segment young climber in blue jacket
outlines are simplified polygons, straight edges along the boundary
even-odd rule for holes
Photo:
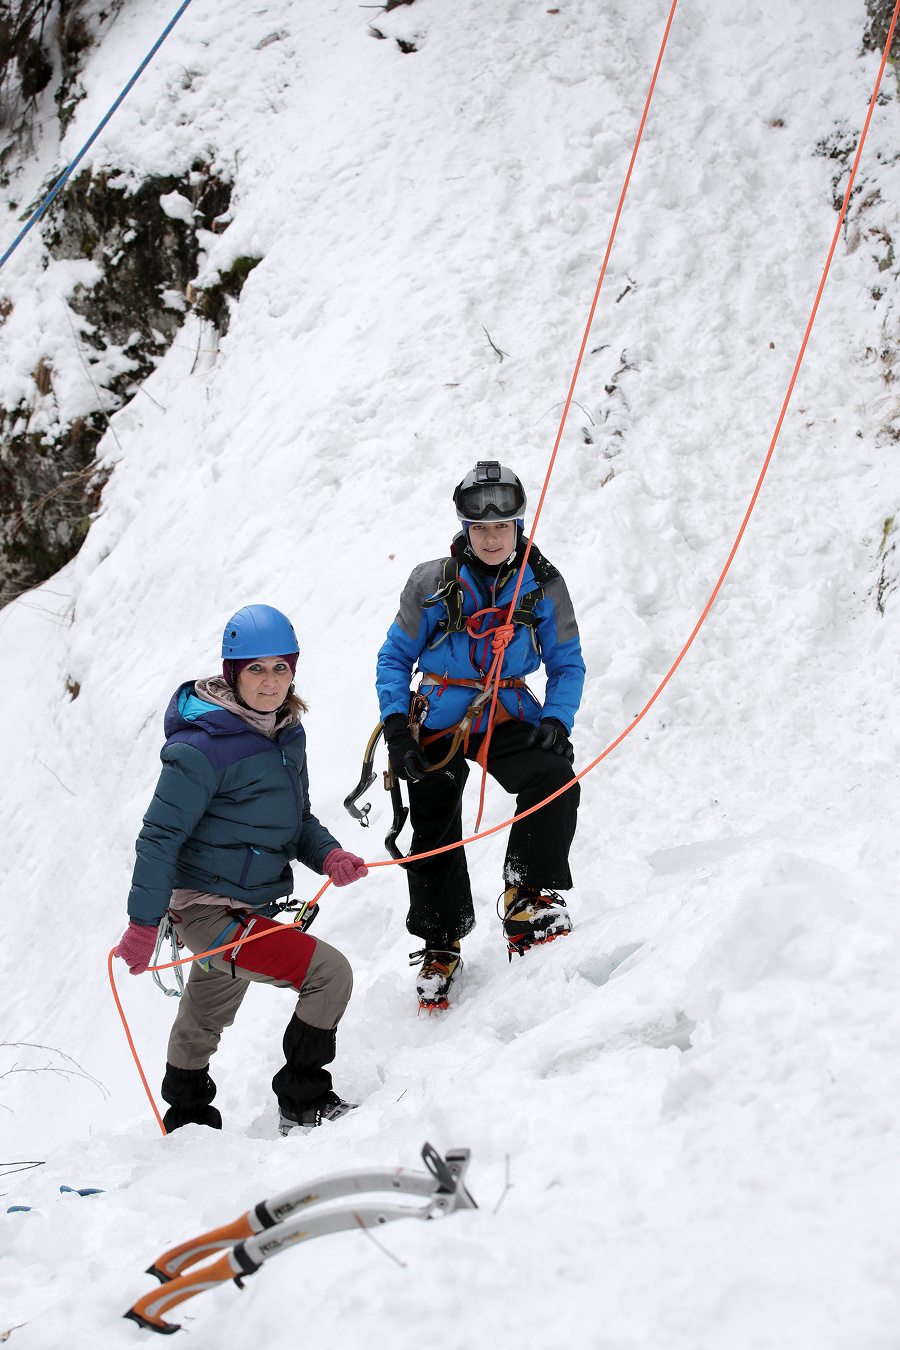
[[[402,594],[400,608],[377,658],[377,688],[392,771],[408,781],[413,855],[462,839],[462,797],[470,760],[482,763],[487,748],[487,771],[508,791],[516,794],[517,815],[575,778],[569,736],[582,694],[585,671],[573,608],[562,576],[533,546],[529,554],[501,672],[501,687],[489,746],[485,746],[490,702],[483,693],[495,652],[495,631],[504,623],[527,542],[524,536],[525,492],[516,474],[496,461],[480,461],[455,489],[454,501],[461,526],[449,556],[415,567]],[[571,921],[558,890],[572,887],[568,856],[575,829],[579,792],[577,783],[552,802],[511,827],[504,868],[503,927],[510,955],[571,931]],[[416,988],[423,1008],[447,1007],[447,993],[460,961],[460,941],[474,926],[475,918],[464,850],[458,848],[406,866],[410,899],[407,928],[426,943],[422,951],[411,954],[413,964],[421,960]],[[547,677],[543,708],[523,680],[543,663]],[[411,706],[410,681],[416,664],[422,677]]]
[[[364,860],[343,850],[310,809],[304,730],[299,717],[307,709],[292,687],[299,649],[294,629],[284,614],[266,605],[249,605],[234,614],[223,635],[223,675],[181,684],[166,710],[162,773],[136,844],[136,861],[128,903],[129,925],[115,952],[136,976],[151,964],[159,922],[168,913],[180,944],[196,955],[265,930],[267,936],[193,964],[170,1035],[162,1096],[169,1106],[163,1121],[168,1132],[191,1122],[221,1128],[221,1115],[211,1104],[217,1090],[207,1071],[224,1027],[231,1025],[251,980],[293,990],[298,1002],[282,1039],[285,1062],[271,1081],[279,1103],[281,1133],[339,1117],[351,1108],[333,1090],[328,1065],[336,1052],[336,1028],[351,994],[352,974],[347,958],[328,944],[272,917],[293,888],[292,861],[297,860],[342,887],[366,875]]]

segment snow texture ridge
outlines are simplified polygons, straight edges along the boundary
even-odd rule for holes
[[[481,1209],[423,1229],[398,1223],[385,1236],[402,1269],[354,1233],[330,1237],[271,1263],[240,1294],[229,1286],[183,1305],[194,1347],[295,1346],[299,1340],[509,1350],[886,1350],[897,1343],[900,848],[897,844],[900,616],[890,544],[900,493],[897,447],[897,79],[886,78],[851,212],[769,478],[734,568],[691,654],[641,727],[585,782],[573,860],[572,935],[509,966],[496,915],[503,837],[469,849],[478,921],[448,1015],[416,1018],[401,873],[388,868],[325,900],[314,931],[348,954],[357,985],[340,1033],[335,1087],[361,1109],[305,1138],[279,1138],[270,1084],[291,999],[253,988],[211,1066],[226,1129],[187,1128],[164,1140],[150,1115],[108,991],[104,957],[121,933],[136,834],[157,777],[163,711],[177,683],[214,672],[223,622],[241,604],[260,600],[287,611],[299,631],[313,808],[347,848],[378,858],[391,812],[376,784],[367,836],[340,809],[377,716],[373,660],[410,569],[444,551],[454,529],[451,489],[477,457],[503,458],[538,492],[669,5],[664,0],[420,1],[383,14],[350,5],[195,3],[93,150],[93,165],[133,177],[185,174],[198,157],[234,184],[229,228],[205,239],[197,285],[209,285],[239,257],[257,257],[222,342],[194,315],[100,447],[113,471],[83,550],[60,574],[0,613],[3,744],[1,1158],[44,1162],[5,1179],[7,1202],[33,1208],[0,1216],[0,1331],[24,1349],[100,1350],[147,1340],[120,1316],[148,1286],[143,1270],[159,1252],[301,1179],[364,1164],[416,1166],[422,1142],[472,1148],[468,1184]],[[766,451],[834,228],[834,204],[877,72],[861,0],[715,6],[681,0],[537,542],[567,579],[580,623],[589,679],[574,735],[577,766],[597,755],[644,703],[692,628],[726,556]],[[0,400],[15,399],[42,352],[52,353],[58,399],[92,397],[60,302],[91,265],[48,261],[35,237],[12,257],[0,287],[16,308],[0,330]],[[83,141],[169,16],[148,0],[123,6],[81,75],[86,92],[59,148],[50,100],[34,163],[0,200],[26,202]],[[172,1005],[119,964],[117,981],[152,1085],[160,1080]],[[509,799],[489,784],[485,823],[510,815]],[[508,1155],[513,1185],[496,1214]],[[298,895],[318,888],[298,867]]]

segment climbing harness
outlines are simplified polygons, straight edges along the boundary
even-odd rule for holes
[[[155,984],[166,996],[180,998],[184,990],[184,978],[178,956],[183,945],[176,932],[180,917],[168,909],[159,925],[157,942],[149,969]],[[230,962],[232,978],[237,978],[235,963],[238,952],[259,916],[253,916],[247,911],[240,911],[227,907],[226,911],[232,918],[214,940],[211,951],[197,954],[192,959],[207,973],[211,967],[211,955],[226,949],[221,946],[236,927],[241,927],[242,935],[230,946],[231,954]],[[297,911],[292,926],[305,933],[317,917],[320,908],[315,902],[290,899],[275,906],[275,913]],[[159,971],[170,967],[174,969],[175,988],[169,988],[162,981]],[[172,962],[165,966],[159,966],[162,950],[168,940],[171,944]]]
[[[467,752],[469,738],[492,698],[493,690],[487,675],[477,678],[454,678],[419,668],[420,680],[417,691],[411,696],[408,718],[411,733],[423,746],[445,737],[451,737],[450,748],[443,758],[428,766],[428,773],[443,770],[456,754],[460,746]],[[518,604],[505,623],[490,623],[490,616],[501,616],[508,610],[505,605],[480,609],[468,617],[464,612],[464,597],[467,587],[460,577],[460,562],[454,551],[443,563],[440,586],[423,603],[423,610],[442,605],[445,609],[434,630],[443,635],[467,632],[475,648],[480,642],[491,643],[496,658],[497,643],[506,645],[513,637],[515,625],[523,625],[530,630],[532,644],[537,648],[536,628],[539,622],[536,607],[545,594],[544,586],[560,575],[535,547],[532,551],[532,573],[537,585],[520,598]],[[460,721],[425,735],[424,728],[429,706],[426,690],[434,691],[437,698],[450,686],[472,688],[476,693]],[[383,726],[380,722],[370,737],[363,760],[363,770],[358,787],[344,799],[345,809],[363,825],[367,825],[368,804],[360,811],[355,802],[376,778],[372,763]],[[403,855],[396,849],[395,841],[409,814],[390,766],[385,775],[385,788],[396,791],[394,822],[385,843],[391,856],[400,859]],[[498,688],[530,691],[526,682],[517,676],[499,680]],[[501,704],[495,716],[495,724],[512,719]],[[488,747],[487,741],[478,752],[477,763],[484,764]],[[497,582],[501,588],[513,574],[512,569]],[[433,652],[442,639],[431,641],[428,651]],[[486,618],[488,627],[478,627]],[[471,661],[477,668],[474,650]]]
[[[410,698],[409,725],[414,736],[423,746],[445,737],[451,737],[450,749],[442,759],[428,766],[428,773],[444,770],[462,745],[466,751],[472,727],[478,721],[491,697],[491,690],[486,688],[483,679],[456,679],[422,670],[419,688]],[[428,735],[422,734],[429,703],[423,689],[437,688],[439,694],[450,685],[471,688],[477,691],[461,721]],[[377,775],[373,765],[379,741],[384,735],[384,725],[380,721],[370,735],[364,754],[360,778],[356,786],[343,800],[344,809],[364,828],[368,828],[371,801],[359,807],[358,802],[376,780]],[[390,793],[393,811],[392,821],[384,842],[389,856],[403,866],[407,858],[396,842],[409,817],[409,808],[404,802],[400,784],[389,761],[383,773],[384,789]],[[526,682],[518,677],[501,680],[501,688],[529,690]],[[511,718],[501,706],[499,713],[499,721]],[[477,758],[480,764],[482,750]]]
[[[745,533],[767,474],[799,373],[843,226],[881,85],[900,10],[900,0],[896,0],[885,42],[882,57],[830,247],[810,314],[773,435],[753,492],[731,549],[704,608],[682,648],[649,698],[629,724],[584,769],[541,801],[505,821],[472,835],[403,860],[410,861],[433,857],[488,837],[534,814],[589,774],[621,744],[643,720],[659,698],[690,650],[724,583]],[[673,0],[666,29],[620,201],[569,393],[535,518],[535,526],[542,507],[588,336],[623,202],[677,2]],[[113,995],[138,1072],[161,1130],[165,1133],[161,1117],[143,1071],[116,988],[112,965],[114,949],[110,949],[107,961],[109,978]],[[393,857],[366,863],[370,869],[398,865],[399,859]],[[310,903],[315,907],[331,883],[329,877]],[[158,967],[164,969],[194,960],[189,957]]]
[[[450,747],[443,759],[428,766],[430,773],[444,768],[454,758],[461,744],[466,754],[470,737],[492,696],[492,690],[484,685],[483,681],[430,676],[425,673],[422,680],[432,679],[439,683],[441,689],[450,686],[472,687],[479,691],[468,707],[462,719],[458,722],[428,735],[420,735],[421,745],[427,745],[448,736],[452,737]],[[500,681],[500,687],[510,689],[524,689],[529,692],[526,682],[519,678],[508,678]],[[497,722],[516,720],[499,704]],[[483,742],[476,758],[481,765],[486,754],[486,746]]]
[[[115,113],[141,75],[189,6],[192,0],[184,0],[180,7],[81,149],[56,181],[7,250],[0,258],[0,269],[43,215],[70,178],[74,170]]]
[[[169,1335],[181,1325],[164,1321],[162,1316],[184,1300],[231,1280],[242,1290],[244,1278],[257,1272],[265,1261],[303,1242],[331,1233],[359,1228],[371,1236],[370,1230],[401,1219],[431,1220],[445,1217],[458,1210],[478,1208],[463,1182],[471,1154],[468,1149],[453,1149],[444,1158],[427,1141],[420,1152],[428,1172],[410,1171],[400,1168],[375,1168],[335,1174],[295,1186],[261,1202],[233,1222],[189,1240],[161,1254],[146,1271],[158,1278],[163,1286],[138,1300],[123,1316],[143,1328]],[[355,1198],[379,1192],[427,1199],[426,1205],[411,1206],[372,1198],[360,1202]],[[221,1252],[217,1259],[193,1271],[189,1269]],[[317,1207],[352,1197],[352,1203]]]

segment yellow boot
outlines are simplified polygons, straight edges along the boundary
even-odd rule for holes
[[[514,952],[521,955],[533,945],[550,941],[571,931],[573,925],[564,901],[559,895],[551,891],[542,892],[521,885],[508,888],[503,894],[503,930],[507,940],[510,961]]]

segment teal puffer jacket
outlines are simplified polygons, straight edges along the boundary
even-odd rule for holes
[[[264,910],[293,891],[292,861],[298,860],[321,875],[323,858],[340,844],[310,811],[304,730],[299,724],[283,731],[274,742],[233,713],[195,698],[192,682],[182,685],[173,696],[165,717],[166,742],[161,752],[163,770],[135,847],[137,856],[128,903],[128,916],[145,924],[157,924],[168,907],[173,888],[188,888],[233,897],[244,908]]]

